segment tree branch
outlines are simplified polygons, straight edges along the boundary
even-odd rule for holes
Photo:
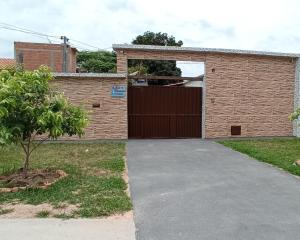
[[[34,146],[29,153],[30,156],[32,152],[37,148],[44,142],[49,139],[49,136],[47,136],[47,137],[39,141],[39,143]]]
[[[27,152],[25,146],[21,140],[20,143],[20,144],[26,154],[27,154]]]

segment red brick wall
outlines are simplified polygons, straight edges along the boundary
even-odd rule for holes
[[[75,74],[76,70],[76,68],[77,64],[76,66],[77,60],[76,61],[77,54],[77,50],[74,48],[69,48],[68,56],[69,62],[68,64],[69,68],[69,72],[74,72]]]
[[[59,44],[32,43],[22,42],[15,42],[15,56],[16,60],[20,63],[20,59],[22,55],[24,69],[29,70],[33,70],[37,69],[41,65],[46,65],[51,68],[53,72],[63,72],[62,64],[63,66],[63,45]],[[76,50],[72,48],[68,47],[68,67],[67,72],[76,72]]]
[[[135,50],[117,50],[117,67],[118,73],[127,73],[127,59],[146,59],[169,60],[195,61],[204,62],[206,71],[205,74],[205,138],[231,137],[231,125],[240,125],[242,130],[241,137],[269,136],[292,136],[293,132],[292,124],[288,119],[288,115],[293,111],[294,105],[294,99],[295,65],[294,59],[287,57],[273,57],[254,55],[232,54],[224,54],[192,52],[157,51]]]

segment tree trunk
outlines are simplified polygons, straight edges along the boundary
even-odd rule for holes
[[[25,143],[21,143],[21,145],[25,153],[25,156],[23,168],[23,172],[26,178],[29,167],[30,151],[31,137],[29,137],[28,139],[27,137],[27,142]]]
[[[26,152],[25,154],[25,158],[24,162],[23,171],[24,175],[27,176],[27,174],[29,167],[29,152]]]

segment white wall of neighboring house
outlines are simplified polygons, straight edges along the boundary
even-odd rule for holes
[[[182,72],[182,76],[185,77],[194,77],[198,76],[202,74],[204,74],[204,63],[202,62],[183,61],[177,61],[177,67],[179,67],[180,68]]]
[[[203,87],[203,81],[190,81],[186,83],[183,85],[186,87]]]

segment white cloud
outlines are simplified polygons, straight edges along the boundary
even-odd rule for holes
[[[26,0],[22,1],[14,0],[0,0],[0,21],[41,32],[56,35],[65,35],[73,39],[79,40],[101,48],[110,47],[112,43],[130,43],[135,36],[149,30],[167,32],[184,41],[184,46],[250,49],[295,52],[300,52],[300,20],[299,16],[300,2],[296,0],[255,0],[247,1],[229,0],[225,1],[221,0],[187,0],[179,2],[172,0],[88,0],[84,1],[78,0],[61,1],[57,0]],[[48,41],[31,35],[0,29],[0,56],[13,57],[13,41]]]

